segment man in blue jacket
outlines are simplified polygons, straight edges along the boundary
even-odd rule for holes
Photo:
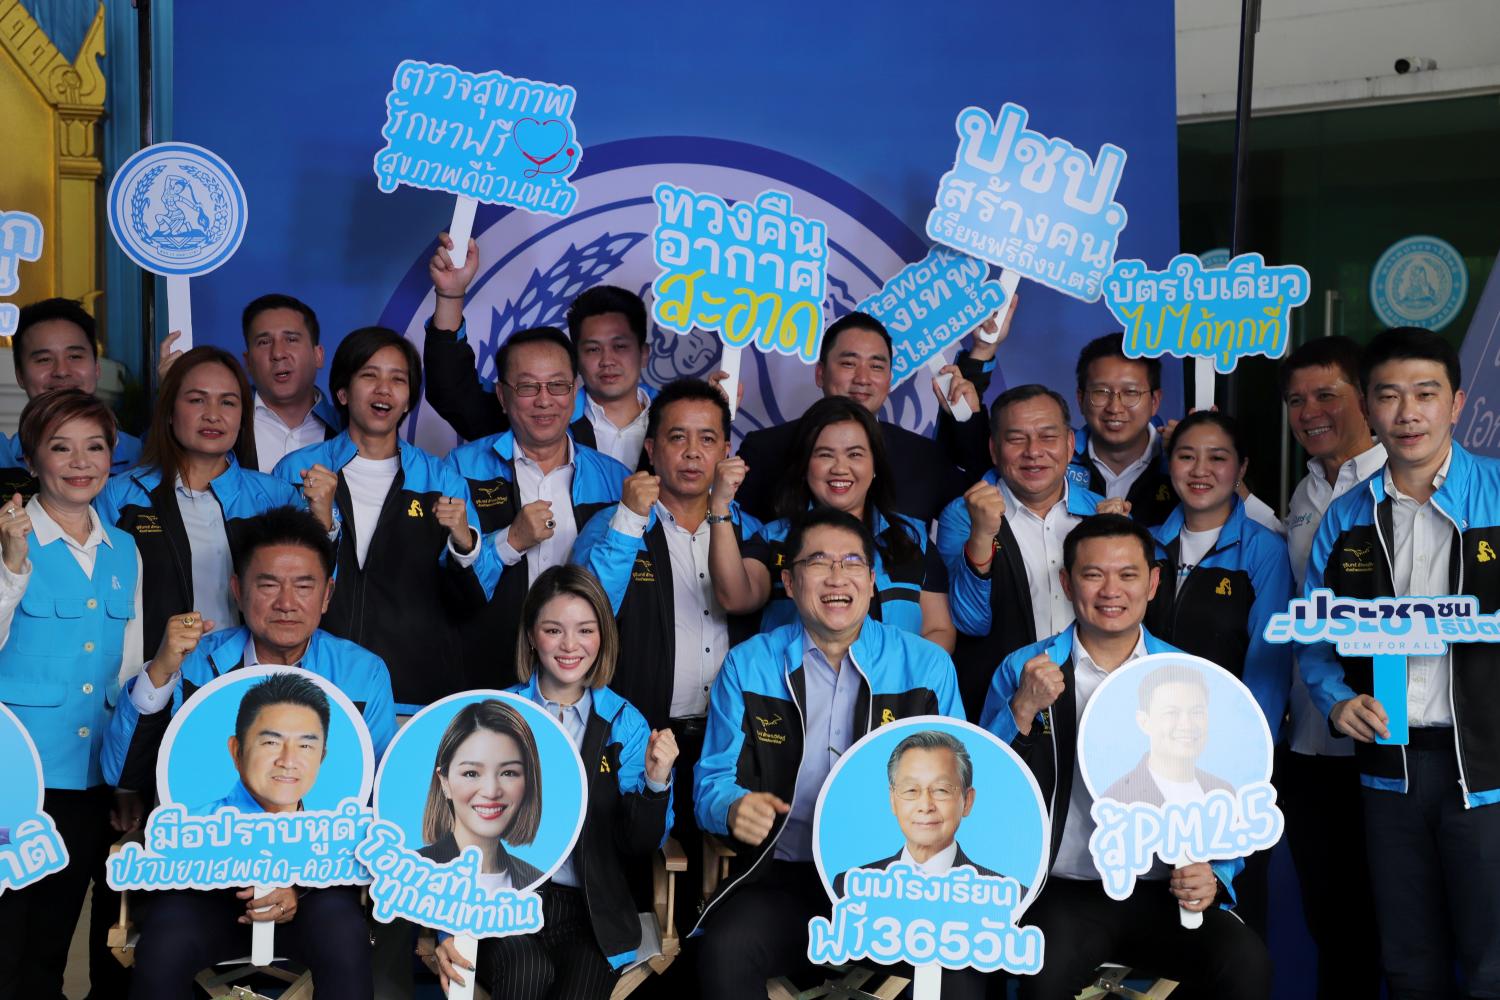
[[[1130,964],[1179,981],[1197,996],[1266,1000],[1270,995],[1271,964],[1264,945],[1239,919],[1218,905],[1233,899],[1229,882],[1241,863],[1198,863],[1140,880],[1129,899],[1115,901],[1105,893],[1089,849],[1092,799],[1077,761],[1077,729],[1087,702],[1112,670],[1149,654],[1176,651],[1141,627],[1159,579],[1154,540],[1144,527],[1122,514],[1102,514],[1085,519],[1067,536],[1061,579],[1074,610],[1075,622],[1058,634],[1012,652],[995,672],[980,724],[1011,744],[1031,769],[1049,802],[1051,833],[1048,874],[1025,922],[1044,931],[1047,961],[1038,975],[1020,977],[1020,997],[1038,1000],[1073,997],[1090,982],[1099,963],[1110,961]],[[1181,927],[1180,910],[1204,915],[1201,927],[1191,930]]]
[[[1494,721],[1500,702],[1500,661],[1487,643],[1452,644],[1441,656],[1407,656],[1406,712],[1410,734],[1407,746],[1375,743],[1389,736],[1389,706],[1375,699],[1372,659],[1340,655],[1331,643],[1301,648],[1299,659],[1310,696],[1336,732],[1353,737],[1365,811],[1365,832],[1384,974],[1392,997],[1452,996],[1455,958],[1468,996],[1500,996],[1500,864],[1493,851],[1500,838],[1500,748]],[[1306,593],[1325,587],[1342,596],[1367,599],[1413,595],[1473,595],[1486,615],[1500,610],[1500,463],[1468,453],[1451,439],[1464,402],[1459,357],[1448,340],[1427,330],[1407,327],[1385,331],[1366,345],[1360,367],[1366,414],[1388,457],[1383,470],[1332,502],[1314,537],[1305,582]]]
[[[729,877],[706,907],[696,932],[706,934],[699,962],[701,995],[726,1000],[764,998],[766,978],[807,968],[807,920],[832,909],[813,860],[812,821],[818,794],[839,755],[877,725],[917,715],[963,716],[952,663],[940,646],[868,618],[875,544],[867,529],[852,515],[815,507],[788,537],[789,566],[782,572],[784,587],[798,607],[799,621],[756,636],[730,651],[712,689],[703,753],[695,769],[694,812],[702,830],[729,838],[737,851]]]

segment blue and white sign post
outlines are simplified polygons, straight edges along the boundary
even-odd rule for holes
[[[577,201],[578,191],[568,180],[577,168],[583,152],[571,117],[577,94],[571,86],[514,78],[498,71],[471,73],[446,65],[406,59],[397,66],[386,98],[387,120],[380,133],[386,142],[372,161],[380,190],[389,194],[401,185],[451,193],[457,197],[449,234],[455,244],[451,256],[455,267],[464,266],[478,202],[507,205],[533,212],[565,217]]]
[[[1178,652],[1149,655],[1112,671],[1087,703],[1079,725],[1078,748],[1080,770],[1093,802],[1090,815],[1095,825],[1088,844],[1105,893],[1115,899],[1127,899],[1157,859],[1180,868],[1200,862],[1231,862],[1272,846],[1280,839],[1285,823],[1271,781],[1273,742],[1266,720],[1249,689],[1232,674],[1207,660]],[[1180,908],[1182,926],[1194,929],[1202,924],[1203,910]],[[1232,866],[1221,871],[1221,881],[1229,881]]]
[[[1377,744],[1406,745],[1409,741],[1407,697],[1408,656],[1443,656],[1450,643],[1500,643],[1500,614],[1482,614],[1478,600],[1471,596],[1412,597],[1365,599],[1336,596],[1332,590],[1321,588],[1291,602],[1287,611],[1271,616],[1264,633],[1265,641],[1277,643],[1333,642],[1341,656],[1371,657],[1373,670],[1373,696],[1386,711],[1389,737],[1376,737]]]
[[[1021,276],[1016,271],[1004,271],[998,280],[989,280],[987,263],[943,246],[934,246],[922,260],[906,266],[874,293],[857,303],[855,309],[878,318],[892,335],[892,391],[925,367],[938,382],[942,397],[946,397],[953,375],[941,373],[949,347],[988,317],[995,316],[997,333],[1015,302],[1015,290]],[[962,424],[973,415],[966,399],[951,407],[954,418]]]
[[[1029,769],[1009,747],[992,734],[965,721],[925,715],[879,726],[839,757],[821,791],[814,816],[813,839],[815,862],[834,907],[829,917],[814,917],[809,924],[808,958],[816,964],[839,964],[863,960],[914,967],[914,1000],[938,1000],[943,969],[1034,974],[1042,968],[1045,944],[1040,928],[1019,926],[1020,917],[1036,897],[1044,876],[1050,829],[1042,793]]]
[[[249,215],[245,192],[233,170],[213,152],[189,143],[171,142],[153,145],[137,152],[119,168],[110,186],[106,205],[110,229],[121,250],[143,269],[166,277],[168,329],[182,332],[177,347],[183,351],[193,346],[189,278],[213,271],[234,255],[243,238]]]
[[[43,227],[39,219],[26,212],[0,210],[0,296],[11,296],[19,290],[19,266],[22,261],[33,262],[40,258],[43,245]],[[20,309],[12,303],[0,303],[0,336],[9,336],[15,333]]]

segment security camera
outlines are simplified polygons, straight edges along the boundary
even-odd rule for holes
[[[1434,59],[1427,57],[1403,57],[1395,60],[1394,67],[1395,72],[1402,75],[1434,70],[1438,67]]]

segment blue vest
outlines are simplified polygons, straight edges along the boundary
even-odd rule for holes
[[[32,573],[0,655],[0,701],[9,706],[28,730],[39,752],[47,789],[87,789],[103,782],[99,753],[118,692],[125,626],[135,613],[138,555],[130,535],[105,525],[110,544],[99,544],[92,580],[84,574],[63,538],[41,546],[34,532],[28,535]]]

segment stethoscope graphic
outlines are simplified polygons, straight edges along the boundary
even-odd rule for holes
[[[544,174],[564,174],[570,171],[577,154],[576,148],[570,142],[565,142],[555,151],[544,157],[534,156],[517,142],[516,145],[524,157],[532,163],[533,167],[523,170],[522,176],[528,179]],[[554,125],[563,125],[566,135],[566,127],[560,119],[549,119],[543,122],[533,118],[525,118],[518,120],[512,131],[512,137],[524,122],[531,122],[540,128]],[[564,157],[561,163],[549,168],[547,165],[560,156]]]

